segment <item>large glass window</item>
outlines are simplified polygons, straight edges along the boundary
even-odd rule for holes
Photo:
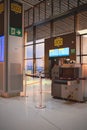
[[[87,63],[87,56],[82,56],[81,59],[81,63]]]
[[[79,36],[79,40],[77,40],[77,45],[76,43],[77,47],[76,48],[77,52],[76,55],[77,53],[76,61],[77,59],[77,63],[86,63],[87,65],[87,35],[82,35],[81,37],[81,41]],[[80,49],[81,49],[81,50],[80,51]]]
[[[29,46],[26,46],[25,49],[25,59],[32,58],[33,58],[33,45]]]
[[[40,39],[35,41],[37,42],[35,43],[43,43],[44,41],[44,39]]]
[[[33,41],[29,42],[26,42],[25,45],[29,45],[33,44]]]
[[[76,62],[79,63],[80,63],[80,36],[77,36],[76,39]]]
[[[36,72],[43,72],[44,70],[44,59],[43,58],[41,59],[36,59]]]
[[[38,40],[39,43],[36,44],[36,72],[44,72],[44,43],[40,43],[44,40]],[[37,41],[36,40],[36,42],[37,42]]]
[[[25,69],[28,74],[34,73],[33,72],[33,59],[29,60],[25,60]]]
[[[41,39],[37,40],[35,45],[34,43],[33,45],[33,42],[29,42],[28,44],[26,40],[25,47],[25,67],[26,73],[30,73],[28,74],[33,73],[40,72],[44,71],[44,39],[39,40]],[[33,47],[35,50],[35,52],[33,52]]]
[[[87,35],[83,35],[82,37],[81,35],[81,63],[87,63]]]
[[[81,53],[82,55],[86,54],[87,56],[87,35],[83,35],[81,38],[81,43],[82,41],[81,48],[82,48]]]
[[[36,44],[36,58],[40,58],[44,57],[44,43],[40,44]]]
[[[80,36],[77,36],[76,39],[76,55],[80,55]]]

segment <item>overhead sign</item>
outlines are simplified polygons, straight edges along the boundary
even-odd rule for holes
[[[3,0],[0,2],[0,35],[4,35],[4,4]]]
[[[58,47],[63,45],[63,38],[59,37],[55,38],[57,39],[54,39],[54,46],[57,46]]]
[[[10,27],[9,31],[10,35],[16,36],[20,36],[21,38],[22,34],[22,4],[13,0],[10,0],[10,21],[9,25],[10,23]]]

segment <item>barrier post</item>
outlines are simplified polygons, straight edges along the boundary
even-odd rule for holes
[[[40,96],[38,100],[39,100],[39,102],[36,106],[36,107],[41,109],[46,107],[45,103],[44,105],[43,102],[43,97],[42,84],[42,80],[41,73],[39,73],[40,84],[40,88],[39,93]]]
[[[24,93],[20,95],[23,97],[27,97],[26,94],[26,88],[27,76],[25,73],[25,72],[24,70],[23,77],[23,92],[20,93]]]

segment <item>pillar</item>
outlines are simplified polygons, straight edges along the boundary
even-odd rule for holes
[[[20,3],[14,0],[1,0],[0,3],[0,92],[1,96],[7,97],[12,96],[19,95],[23,88],[23,36],[24,38],[23,30],[24,26],[23,25],[23,5]]]

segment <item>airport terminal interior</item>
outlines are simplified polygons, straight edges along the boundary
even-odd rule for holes
[[[87,0],[0,0],[0,130],[37,130],[35,129],[44,130],[87,130]]]

